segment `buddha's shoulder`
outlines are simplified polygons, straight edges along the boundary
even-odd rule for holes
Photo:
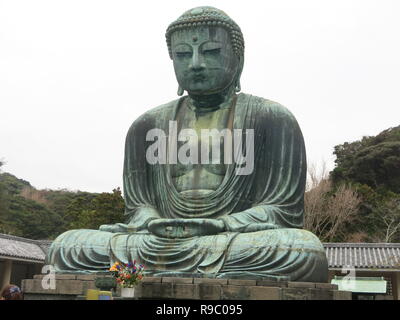
[[[155,107],[151,109],[142,115],[143,117],[150,116],[158,116],[166,112],[171,112],[177,105],[182,98],[178,98],[161,105]]]
[[[178,103],[179,103],[180,99],[176,99],[167,103],[160,105],[149,110],[144,113],[134,120],[131,126],[131,129],[135,128],[135,127],[144,125],[149,124],[154,124],[155,119],[159,119],[164,117],[172,112]]]
[[[181,98],[170,101],[170,102],[154,107],[146,112],[140,116],[137,120],[142,121],[151,118],[157,117],[169,112],[171,112],[176,106],[179,102]]]
[[[245,93],[241,93],[240,98],[242,102],[248,104],[250,108],[255,109],[259,116],[264,116],[290,119],[295,120],[294,116],[288,108],[278,102],[261,97]]]

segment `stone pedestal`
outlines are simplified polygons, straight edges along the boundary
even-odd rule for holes
[[[75,300],[77,296],[85,294],[88,289],[97,289],[94,282],[97,276],[98,275],[84,275],[62,274],[57,274],[55,277],[55,288],[48,288],[48,282],[43,275],[35,275],[33,279],[26,279],[22,281],[21,289],[24,293],[24,300]]]
[[[183,278],[161,277],[145,277],[141,283],[137,287],[136,295],[137,299],[180,299],[203,300],[351,300],[351,292],[343,291],[339,291],[337,285],[322,283],[275,281],[263,280],[214,279],[204,278]],[[43,289],[42,282],[43,275],[38,275],[31,279],[23,280],[22,288],[26,300],[50,299],[59,300],[63,299],[74,300],[79,296],[84,296],[87,289],[96,289],[94,281],[97,275],[56,275],[56,289]],[[119,297],[119,289],[113,294]]]

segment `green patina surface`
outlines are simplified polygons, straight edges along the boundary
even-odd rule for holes
[[[59,236],[53,243],[46,261],[53,264],[58,272],[96,272],[105,270],[117,260],[125,262],[135,260],[145,264],[147,275],[188,275],[227,278],[288,279],[292,281],[326,282],[328,268],[324,248],[316,236],[302,229],[304,209],[303,201],[306,175],[306,156],[302,133],[294,117],[286,108],[275,102],[240,92],[240,80],[244,59],[244,41],[239,26],[220,10],[208,7],[201,7],[187,11],[167,29],[166,38],[179,87],[180,98],[148,111],[133,123],[127,134],[123,175],[127,222],[101,226],[99,230],[71,230]],[[155,141],[146,141],[148,131],[156,128],[166,132],[167,141],[172,141],[171,122],[177,123],[178,132],[189,128],[201,136],[201,129],[216,129],[210,136],[196,140],[192,147],[199,145],[206,139],[220,141],[223,160],[230,152],[237,153],[238,159],[250,161],[243,154],[232,149],[217,133],[224,129],[237,130],[245,142],[251,129],[255,133],[245,151],[254,153],[251,173],[238,174],[238,163],[188,163],[150,164],[145,154],[153,146]],[[177,150],[190,146],[190,142],[177,141]]]

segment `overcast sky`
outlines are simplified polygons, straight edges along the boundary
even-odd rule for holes
[[[149,109],[177,98],[177,84],[167,50],[164,36],[167,25],[188,9],[201,5],[211,5],[222,9],[236,21],[242,29],[246,43],[245,64],[241,82],[243,91],[279,102],[289,108],[296,117],[304,134],[309,162],[320,163],[325,159],[330,170],[334,164],[333,147],[346,141],[355,141],[365,135],[375,135],[383,130],[400,124],[400,2],[395,0],[293,1],[206,1],[175,0],[164,1],[34,0],[0,0],[0,159],[7,161],[4,170],[28,181],[37,188],[63,188],[96,192],[109,192],[114,188],[122,185],[122,171],[125,136],[130,125],[137,117]]]

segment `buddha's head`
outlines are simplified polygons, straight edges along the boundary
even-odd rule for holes
[[[244,43],[243,36],[239,27],[233,20],[222,11],[212,7],[199,7],[187,11],[169,26],[166,33],[166,38],[170,56],[173,61],[175,72],[179,86],[178,94],[182,95],[184,90],[193,95],[209,95],[224,92],[240,91],[240,80],[244,59]]]

